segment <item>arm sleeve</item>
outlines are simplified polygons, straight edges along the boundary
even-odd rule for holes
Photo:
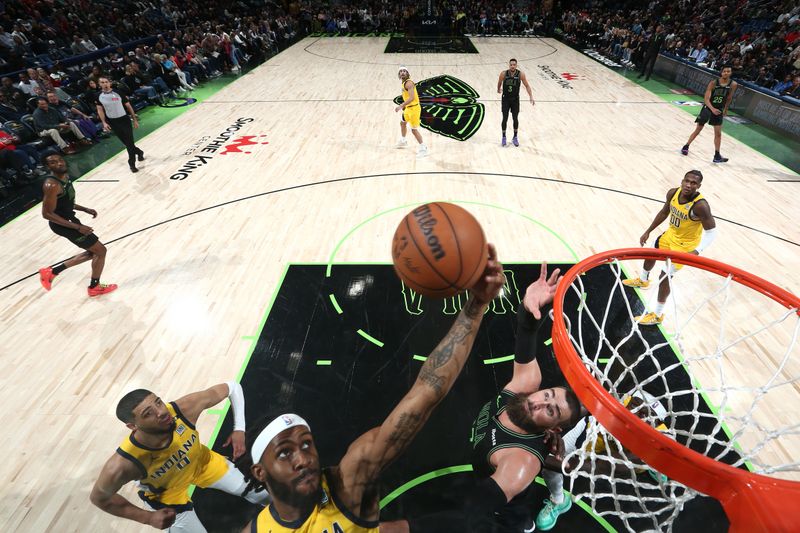
[[[486,478],[479,481],[463,501],[462,509],[444,511],[408,520],[410,533],[451,533],[455,531],[464,532],[471,532],[476,524],[487,517],[490,513],[503,507],[507,504],[506,496],[493,478]]]
[[[537,358],[537,351],[542,343],[538,342],[540,330],[543,324],[550,321],[549,315],[551,308],[550,304],[541,310],[542,319],[536,320],[533,316],[524,306],[523,302],[520,302],[517,311],[517,327],[515,343],[515,362],[519,364],[526,364],[531,362]]]
[[[233,431],[245,431],[245,408],[243,392],[241,385],[239,383],[231,381],[227,383],[229,390],[229,397],[233,414]]]

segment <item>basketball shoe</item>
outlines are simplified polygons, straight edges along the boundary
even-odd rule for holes
[[[713,163],[725,163],[729,161],[729,159],[724,157],[723,157],[717,153],[714,157],[713,159]]]
[[[643,315],[635,317],[635,321],[639,324],[645,326],[652,326],[657,325],[662,323],[665,315],[658,315],[654,312],[648,312]]]
[[[426,145],[424,144],[420,144],[416,157],[419,159],[421,159],[427,156],[428,156],[428,149]]]
[[[682,155],[687,156],[689,152],[689,145],[684,145],[681,149],[681,151],[680,151]]]
[[[502,136],[501,145],[502,147],[506,147],[507,146],[507,142],[506,137],[505,135]]]
[[[627,279],[622,281],[622,284],[629,287],[633,287],[647,289],[650,284],[649,280],[643,280],[638,277],[637,278]]]
[[[397,143],[396,146],[396,148],[404,148],[408,146],[408,141],[404,138],[400,138]]]
[[[519,145],[519,142],[517,136],[515,135],[512,139],[512,144],[516,147],[520,146]]]
[[[572,503],[570,497],[564,495],[563,500],[560,504],[555,503],[549,498],[544,501],[544,506],[538,514],[535,521],[536,529],[543,531],[547,531],[553,528],[556,524],[558,517],[562,514],[566,513],[571,507]]]
[[[39,269],[40,280],[41,284],[46,291],[50,291],[52,286],[52,282],[56,276],[53,272],[51,267],[47,267]]]
[[[99,284],[94,287],[89,287],[87,290],[89,297],[94,297],[110,293],[116,290],[119,287],[115,284]]]

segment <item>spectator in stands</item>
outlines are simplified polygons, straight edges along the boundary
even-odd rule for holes
[[[197,87],[191,83],[191,75],[180,70],[175,63],[164,54],[161,54],[159,57],[162,65],[166,71],[174,73],[177,77],[182,88],[187,91],[191,91]]]
[[[790,96],[794,98],[800,98],[800,75],[795,75],[792,79],[790,86],[779,92],[783,96]]]
[[[4,168],[12,168],[24,177],[29,178],[33,178],[36,173],[39,154],[37,150],[30,146],[23,145],[17,146],[20,140],[4,130],[0,130],[0,165]]]
[[[700,41],[690,53],[688,58],[696,63],[704,63],[707,56],[708,52],[704,47],[703,43]]]
[[[29,97],[35,96],[38,89],[41,93],[42,89],[37,82],[31,80],[27,72],[19,72],[19,79],[20,81],[17,85],[17,89],[18,88]]]
[[[142,79],[137,75],[135,63],[129,63],[125,68],[125,75],[120,80],[132,94],[145,97],[152,102],[159,102],[157,90],[153,86],[145,85]]]
[[[93,142],[98,142],[101,130],[94,123],[89,116],[77,108],[66,103],[60,100],[57,94],[53,91],[47,91],[46,96],[48,102],[49,108],[57,110],[67,122],[76,124],[85,137]]]
[[[58,110],[50,108],[47,98],[41,97],[37,101],[37,109],[33,112],[33,118],[34,124],[39,136],[44,138],[49,137],[56,143],[63,153],[69,155],[75,153],[78,149],[64,141],[61,134],[71,131],[82,145],[90,145],[91,143],[74,123],[67,121]]]
[[[787,74],[782,81],[775,84],[772,88],[773,91],[781,94],[792,85],[792,78],[791,74]]]
[[[8,76],[0,78],[0,93],[4,94],[8,99],[10,103],[23,109],[28,97],[21,89],[14,85],[13,80]]]

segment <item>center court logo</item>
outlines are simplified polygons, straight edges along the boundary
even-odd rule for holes
[[[416,83],[421,109],[421,123],[422,127],[437,134],[459,141],[465,141],[475,134],[482,124],[485,113],[484,104],[477,102],[479,95],[471,86],[460,80],[448,75],[442,75],[426,79]],[[402,96],[397,96],[394,100],[395,104],[400,105],[403,101]]]
[[[176,171],[170,176],[170,180],[184,180],[192,173],[210,163],[216,155],[241,154],[251,154],[250,147],[269,144],[261,139],[266,135],[248,135],[236,137],[237,133],[247,124],[253,122],[254,118],[245,117],[238,119],[222,132],[214,137],[208,136],[202,137],[192,145],[184,151],[184,155],[193,157],[187,161]]]

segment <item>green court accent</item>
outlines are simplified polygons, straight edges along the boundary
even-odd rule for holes
[[[254,340],[257,340],[262,332],[270,312],[272,308],[288,271],[290,265],[286,264],[277,284],[276,285],[272,295],[258,327],[258,334],[249,337]],[[214,430],[213,431],[207,445],[210,449],[213,447],[225,417],[230,406],[227,400],[225,406],[219,409],[221,415]],[[251,357],[255,349],[257,342],[252,342],[247,354],[237,374],[235,381],[240,382]]]
[[[336,299],[335,295],[333,293],[329,294],[329,298],[334,308],[337,312],[337,314],[343,314],[343,312]]]
[[[332,360],[317,360],[316,363],[317,366],[331,366],[332,364]]]
[[[370,342],[378,346],[379,347],[383,347],[384,343],[378,340],[367,333],[361,329],[357,329],[357,333]]]
[[[548,338],[544,343],[545,346],[549,346],[553,343],[552,338]]]
[[[418,355],[413,355],[412,358],[414,360],[421,361],[423,362],[427,360],[427,357],[422,356]]]
[[[610,360],[609,358],[600,358],[599,357],[598,362],[602,364],[607,364]]]
[[[327,264],[326,277],[330,277],[330,273],[336,256],[343,243],[354,233],[373,220],[389,213],[404,209],[408,209],[437,200],[432,200],[427,202],[423,201],[405,204],[379,212],[359,223],[348,231],[340,240],[336,245],[331,253]],[[574,249],[567,243],[565,239],[552,229],[535,219],[529,216],[504,207],[486,203],[470,201],[450,200],[445,200],[451,203],[477,205],[501,210],[523,218],[545,230],[561,242],[567,249],[575,262],[581,260]],[[519,263],[519,261],[514,261],[506,258],[504,262],[513,263]]]
[[[218,415],[223,415],[227,413],[227,403],[226,406],[221,408],[209,409],[205,411],[207,414]]]
[[[257,339],[257,337],[253,336],[243,336],[242,335],[241,340],[245,340],[252,341]]]
[[[472,465],[464,464],[466,465],[456,465],[435,470],[419,476],[403,484],[399,487],[380,500],[380,509],[382,510],[399,497],[410,490],[424,483],[442,476],[473,471]],[[590,506],[581,500],[573,501],[583,510],[592,517],[609,533],[617,533],[616,529],[602,517],[594,513]],[[544,480],[540,477],[536,477],[535,482],[546,487]],[[565,497],[571,497],[571,492],[564,490]]]
[[[739,124],[723,121],[723,133],[736,139],[758,152],[776,162],[795,175],[800,174],[800,143],[782,134],[754,122],[749,124]],[[678,106],[673,103],[679,101],[703,102],[703,95],[690,94],[690,95],[672,93],[671,89],[679,90],[683,87],[660,77],[653,77],[648,82],[637,78],[634,71],[617,72],[629,81],[637,84],[667,102],[678,107],[694,117],[700,114],[701,106]],[[707,130],[712,129],[707,126],[690,148],[690,153],[708,155],[709,163],[713,156],[713,137]],[[687,121],[685,138],[676,139],[674,150],[678,151],[694,129],[695,123]],[[735,157],[730,145],[726,148],[724,138],[721,151],[723,155],[730,154],[733,162]],[[733,110],[729,110],[730,116],[741,116]],[[764,175],[765,180],[776,176]]]
[[[514,354],[511,354],[511,355],[494,358],[483,360],[484,365],[488,365],[500,363],[514,360]]]

